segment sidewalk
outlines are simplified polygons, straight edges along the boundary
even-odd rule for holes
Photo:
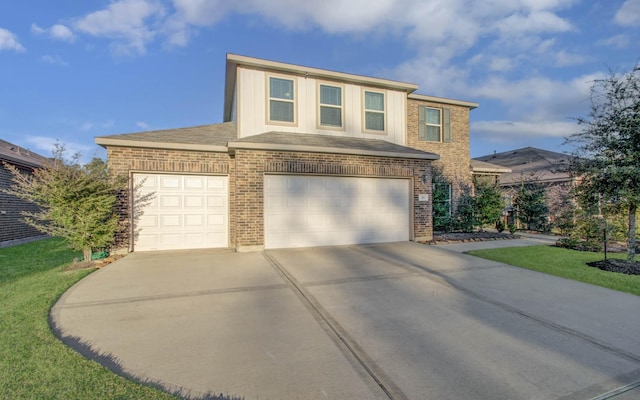
[[[557,236],[533,233],[521,233],[519,232],[515,234],[522,238],[516,239],[490,240],[475,242],[469,242],[449,244],[437,244],[433,246],[461,253],[473,250],[479,250],[496,248],[517,247],[539,245],[553,245],[561,238]]]

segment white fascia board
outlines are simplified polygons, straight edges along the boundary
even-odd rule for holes
[[[352,74],[333,71],[316,68],[284,63],[232,54],[227,54],[227,62],[237,65],[242,65],[256,68],[272,70],[322,78],[354,83],[369,86],[374,86],[403,91],[407,93],[411,93],[418,89],[418,85],[410,83],[398,81]],[[229,68],[227,68],[227,74],[229,74]]]
[[[110,146],[123,147],[146,148],[180,150],[215,152],[219,152],[224,153],[228,152],[228,148],[226,146],[212,145],[164,142],[142,141],[136,141],[102,137],[95,137],[95,143],[103,147]]]
[[[427,101],[435,103],[463,106],[472,109],[479,108],[479,103],[453,99],[424,95],[412,93],[408,95],[409,99]]]
[[[236,149],[277,151],[303,152],[314,153],[337,154],[371,156],[408,159],[439,160],[439,155],[430,153],[421,154],[383,151],[363,150],[359,149],[341,148],[282,144],[261,143],[241,142],[228,142],[229,153],[233,155]]]

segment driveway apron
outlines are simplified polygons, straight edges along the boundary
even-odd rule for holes
[[[244,254],[215,251],[132,254],[87,278],[67,292],[52,310],[52,324],[62,339],[82,353],[127,376],[149,382],[188,397],[222,394],[227,398],[266,399],[372,399],[379,398],[408,399],[452,398],[459,399],[622,399],[640,393],[640,318],[636,317],[640,302],[638,297],[496,263],[438,247],[404,243],[280,250]]]

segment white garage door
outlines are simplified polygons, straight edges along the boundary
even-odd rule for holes
[[[265,216],[265,248],[298,247],[403,241],[409,240],[410,232],[409,226],[410,214],[409,179],[399,179],[278,175],[266,175],[264,188]]]
[[[135,195],[134,206],[136,217],[134,217],[134,251],[183,249],[228,247],[228,177],[222,176],[145,174],[134,174],[134,184],[142,186]],[[147,194],[151,194],[149,201],[145,205],[140,199]]]

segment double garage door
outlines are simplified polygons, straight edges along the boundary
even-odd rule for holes
[[[365,178],[291,175],[264,175],[264,239],[266,248],[302,247],[400,241],[407,241],[410,237],[410,185],[408,179]],[[139,188],[134,198],[134,251],[210,248],[229,248],[229,193],[228,176],[214,176],[154,174],[136,173],[133,181]],[[146,203],[141,200],[144,196],[150,197]]]
[[[282,175],[265,175],[264,188],[265,248],[301,247],[401,241],[408,241],[410,236],[409,222],[410,218],[410,185],[407,179]]]

